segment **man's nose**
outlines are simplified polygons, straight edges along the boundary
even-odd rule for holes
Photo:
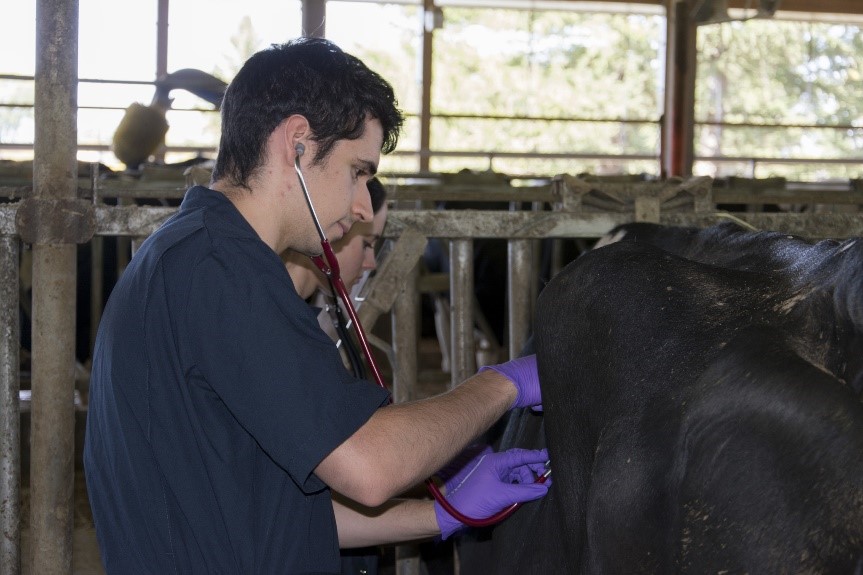
[[[370,194],[366,185],[362,183],[361,188],[355,196],[354,207],[354,214],[356,218],[356,221],[371,222],[374,214],[372,208]]]

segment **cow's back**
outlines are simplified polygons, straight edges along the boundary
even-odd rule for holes
[[[840,371],[849,384],[860,379],[863,284],[855,270],[863,269],[859,243],[823,242],[815,245],[781,234],[751,234],[731,225],[706,230],[624,225],[627,245],[611,245],[582,256],[559,274],[541,293],[535,325],[545,416],[513,411],[500,447],[539,447],[547,433],[555,479],[548,497],[524,507],[503,524],[483,532],[467,546],[468,573],[565,573],[772,572],[863,572],[860,537],[861,420],[859,399],[836,375]]]
[[[852,563],[859,559],[861,510],[858,461],[844,465],[852,453],[860,453],[863,415],[855,395],[842,383],[796,353],[807,341],[807,334],[795,331],[791,315],[777,312],[795,298],[796,280],[785,275],[745,271],[686,260],[649,245],[623,242],[587,254],[569,266],[544,290],[538,305],[536,338],[549,446],[555,472],[554,492],[567,536],[561,548],[586,572],[701,572],[725,569],[758,572],[780,572],[813,555],[843,573],[835,558],[843,554]],[[829,388],[842,389],[840,404],[848,410],[848,427],[842,431],[813,430],[813,448],[805,451],[791,432],[800,430],[796,422],[785,428],[748,402],[744,392],[755,387],[731,376],[732,367],[744,374],[760,373],[755,382],[773,390],[772,402],[803,413],[826,402]],[[694,450],[685,440],[693,430],[711,426],[713,419],[691,419],[695,407],[706,409],[723,398],[735,399],[725,427],[714,427],[713,443]],[[774,350],[757,348],[765,333],[787,353],[787,365],[797,365],[790,373],[776,370],[766,361]],[[811,468],[792,466],[817,451],[829,462],[824,481],[810,486]],[[848,494],[841,514],[812,512],[840,492]],[[807,501],[820,502],[811,507],[795,502],[780,512],[776,506],[787,498],[795,501],[804,487],[811,490]],[[718,462],[730,456],[726,469],[713,476],[706,475],[710,462]],[[789,464],[794,470],[760,482],[758,472],[768,473]],[[745,357],[729,354],[731,344],[755,351]],[[717,383],[710,394],[702,387],[718,369]],[[789,392],[800,385],[810,393],[804,398]],[[817,377],[828,378],[830,386],[816,386]],[[743,470],[756,474],[743,484]],[[847,440],[845,450],[830,447]],[[737,464],[737,474],[730,474],[731,461]],[[713,562],[707,548],[719,553]],[[728,499],[728,492],[738,493],[738,499]],[[722,445],[736,449],[716,452]]]

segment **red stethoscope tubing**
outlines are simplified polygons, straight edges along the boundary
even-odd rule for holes
[[[362,350],[375,382],[382,388],[387,389],[378,367],[372,355],[367,338],[340,275],[338,262],[327,239],[322,240],[323,256],[317,256],[311,257],[314,263],[330,280],[336,291],[338,296],[342,301],[356,332]]]
[[[321,227],[309,195],[299,163],[299,158],[304,151],[302,144],[297,144],[296,151],[295,166],[300,184],[320,237],[323,254],[311,258],[315,265],[330,279],[352,322],[363,353],[376,383],[383,389],[387,389],[371,350],[366,336],[340,275],[340,271],[337,259]],[[521,504],[516,503],[487,518],[479,519],[467,516],[458,511],[445,497],[430,477],[425,483],[430,493],[446,512],[463,524],[473,527],[484,527],[496,524],[510,516]],[[536,483],[545,483],[548,474],[537,477]]]

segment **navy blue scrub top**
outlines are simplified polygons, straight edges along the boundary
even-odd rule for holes
[[[103,562],[108,572],[126,575],[141,573],[335,573],[339,571],[337,534],[329,490],[312,472],[322,459],[357,430],[387,399],[387,392],[367,381],[354,379],[344,367],[331,339],[320,330],[314,311],[298,296],[280,257],[267,247],[226,197],[202,186],[189,189],[178,212],[143,243],[111,294],[99,328],[94,355],[84,459],[87,485]]]

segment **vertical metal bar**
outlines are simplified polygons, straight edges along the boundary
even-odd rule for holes
[[[697,27],[691,18],[692,2],[688,0],[666,0],[667,27],[666,40],[666,90],[662,130],[662,175],[666,177],[691,175],[693,166],[694,110],[694,99],[696,72],[696,45]]]
[[[676,100],[675,92],[679,83],[674,56],[677,44],[676,30],[678,23],[677,3],[682,0],[663,0],[666,14],[665,45],[664,61],[665,65],[663,105],[663,111],[660,121],[660,153],[659,162],[660,174],[663,179],[671,176],[676,168],[674,159],[675,153],[675,135],[673,129],[676,114],[674,107]]]
[[[514,358],[519,356],[530,332],[532,291],[531,286],[531,259],[532,249],[531,240],[518,240],[510,239],[508,243],[508,267],[507,284],[509,328],[509,357]]]
[[[131,258],[131,238],[128,236],[116,236],[116,279],[119,280],[129,263]],[[117,199],[117,206],[125,206],[132,205],[135,203],[128,198],[122,197]]]
[[[458,239],[450,242],[450,276],[451,322],[451,389],[476,373],[476,349],[474,333],[474,305],[475,295],[474,272],[473,239]],[[454,547],[454,575],[460,575],[460,564],[457,547]]]
[[[17,236],[0,236],[0,327],[2,338],[0,345],[0,523],[2,527],[2,539],[0,543],[0,573],[8,574],[20,573],[21,566],[20,545],[20,526],[21,522],[20,495],[21,470],[20,465],[19,362],[19,241]]]
[[[475,295],[474,282],[473,239],[458,239],[450,242],[450,273],[451,323],[451,356],[452,360],[451,371],[451,384],[453,388],[476,372],[473,304]]]
[[[395,551],[395,566],[397,575],[421,575],[423,571],[421,567],[419,546],[415,544],[405,544],[396,546]]]
[[[94,235],[91,239],[89,247],[90,251],[90,323],[88,347],[89,355],[92,358],[99,323],[100,323],[103,306],[104,280],[104,250],[105,240],[103,236]],[[96,206],[101,203],[99,196],[99,163],[91,163],[91,190],[93,206]],[[160,19],[162,7],[160,4]],[[167,11],[167,4],[164,10]]]
[[[434,0],[423,0],[422,23],[423,34],[420,66],[421,82],[420,139],[420,146],[419,171],[424,172],[430,171],[430,137],[431,105],[432,57],[435,5]]]
[[[169,0],[158,0],[157,11],[157,21],[156,56],[155,79],[158,81],[164,79],[168,73],[168,58]],[[155,159],[159,162],[164,162],[166,153],[165,146],[159,146],[155,153]]]
[[[417,374],[418,361],[417,338],[419,322],[419,293],[417,285],[419,274],[419,267],[417,264],[406,276],[393,305],[392,322],[393,343],[395,362],[393,388],[393,400],[397,403],[408,401],[416,398]]]
[[[131,237],[130,252],[131,256],[133,257],[140,247],[143,242],[148,238],[145,237]]]
[[[542,240],[538,239],[529,240],[529,249],[526,274],[531,278],[538,278],[540,263],[542,256]],[[528,311],[528,325],[526,334],[530,332],[534,306],[539,294],[540,287],[538,282],[527,279],[527,290],[528,298],[526,303]],[[544,202],[531,202],[531,210],[536,212],[545,210]]]
[[[393,344],[395,361],[393,379],[393,400],[397,403],[413,400],[416,396],[418,363],[417,339],[419,330],[420,298],[417,283],[419,276],[419,266],[417,265],[406,275],[399,294],[393,303],[392,322]],[[420,557],[418,545],[398,545],[395,550],[395,570],[397,575],[420,575]]]
[[[41,575],[70,574],[72,570],[73,483],[74,479],[74,361],[76,262],[76,245],[59,242],[51,244],[33,244],[33,344],[32,363],[31,498],[30,525],[32,548],[31,571]],[[35,199],[75,198],[77,194],[77,128],[78,1],[74,0],[37,0],[37,29],[35,92],[35,127],[33,181]]]
[[[326,0],[302,0],[301,10],[302,14],[302,35],[310,37],[321,38],[325,38],[326,6]]]
[[[666,13],[668,28],[665,85],[665,138],[668,143],[666,150],[666,158],[667,168],[664,174],[666,176],[692,176],[694,123],[695,109],[696,39],[698,29],[690,15],[692,11],[692,2],[688,0],[675,0],[668,7]]]
[[[94,236],[91,240],[90,244],[91,256],[91,269],[90,310],[89,351],[92,358],[98,326],[101,320],[102,311],[104,304],[103,300],[104,284],[104,238],[101,236]]]
[[[157,34],[156,57],[156,78],[160,79],[166,76],[168,72],[168,58],[169,0],[158,0],[157,13]]]
[[[549,274],[549,278],[555,277],[563,267],[563,240],[560,238],[550,238],[551,252],[551,262]]]
[[[33,327],[31,433],[31,466],[30,479],[31,509],[32,573],[71,574],[73,511],[74,459],[74,382],[75,292],[76,284],[75,245],[37,245],[33,245]]]

